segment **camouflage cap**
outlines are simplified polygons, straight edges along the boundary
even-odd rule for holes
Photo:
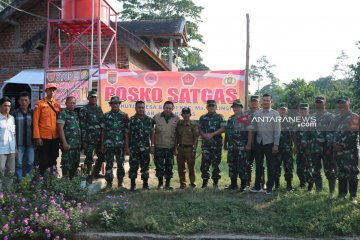
[[[88,92],[88,97],[97,97],[98,95],[96,91],[94,90],[92,90]]]
[[[250,101],[260,101],[260,96],[258,95],[254,95],[250,96]]]
[[[234,105],[239,105],[237,106],[243,107],[243,105],[240,99],[235,99],[237,100],[233,100],[235,101],[233,102],[231,107],[234,107]]]
[[[119,96],[112,96],[109,102],[110,103],[121,103],[121,102],[118,97]]]
[[[217,105],[215,100],[207,100],[207,104],[206,102],[207,106],[215,105],[213,106],[216,106]]]
[[[191,109],[189,107],[185,107],[181,109],[183,110],[180,112],[185,113],[191,113]]]
[[[299,108],[302,109],[308,109],[309,108],[309,104],[307,103],[300,103]]]
[[[344,103],[345,102],[349,101],[349,98],[346,96],[342,95],[338,97],[337,102],[337,103],[342,102]]]
[[[321,96],[316,96],[315,98],[315,102],[319,101],[324,102],[326,101],[325,97]]]
[[[279,104],[279,108],[286,108],[287,110],[288,106],[285,102],[283,102]]]

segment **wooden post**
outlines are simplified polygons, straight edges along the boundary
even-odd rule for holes
[[[169,40],[169,45],[168,58],[169,56],[168,62],[168,66],[170,70],[170,71],[174,71],[172,70],[173,66],[173,40],[171,37]]]
[[[246,64],[245,81],[245,111],[247,111],[248,107],[248,99],[249,89],[248,91],[249,85],[249,59],[250,41],[250,32],[249,30],[250,26],[250,22],[249,15],[247,12],[246,17],[246,25],[247,29],[246,52]]]

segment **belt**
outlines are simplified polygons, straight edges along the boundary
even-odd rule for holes
[[[179,147],[193,147],[193,145],[191,145],[179,144]]]

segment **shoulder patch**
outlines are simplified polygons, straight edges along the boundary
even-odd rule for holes
[[[351,130],[358,130],[359,128],[359,116],[355,115],[353,115],[352,118],[351,123],[351,127],[350,125]]]

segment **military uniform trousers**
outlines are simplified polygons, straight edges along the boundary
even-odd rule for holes
[[[236,178],[238,177],[243,180],[248,180],[248,173],[247,169],[249,164],[248,165],[249,156],[248,158],[249,153],[245,151],[245,147],[244,146],[240,146],[237,144],[233,144],[235,145],[229,146],[228,151],[227,161],[229,168],[229,177],[232,178]]]
[[[118,180],[122,179],[125,175],[124,164],[124,148],[123,146],[119,146],[117,147],[107,147],[105,148],[105,152],[106,170],[105,179],[108,183],[112,183],[114,177],[113,174],[113,169],[114,157],[116,158],[117,166],[117,176]]]
[[[188,166],[190,184],[195,184],[195,157],[193,153],[193,146],[189,145],[190,146],[184,146],[180,145],[177,150],[178,153],[177,158],[178,171],[180,184],[181,186],[185,186],[186,184],[186,165],[185,165],[187,162],[187,168]]]
[[[97,142],[99,143],[87,143],[87,147],[84,151],[85,157],[86,155],[85,162],[84,160],[85,165],[92,165],[94,162],[93,158],[94,156],[94,151],[97,156],[97,160],[95,166],[94,173],[98,174],[101,169],[101,164],[105,161],[104,159],[104,155],[101,150],[101,142]]]
[[[248,158],[247,175],[248,176],[247,180],[250,184],[252,177],[253,166],[255,158],[255,154],[256,150],[253,150],[254,147],[255,149],[255,145],[252,146],[252,150],[248,153]],[[263,168],[263,174],[262,172],[261,182],[263,186],[265,183],[265,168]]]
[[[136,179],[137,177],[137,173],[140,165],[141,171],[141,179],[146,181],[149,177],[149,171],[150,157],[150,153],[148,150],[142,151],[136,150],[138,151],[132,150],[130,150],[130,154],[129,163],[130,167],[129,172],[129,178],[132,179]]]
[[[214,140],[208,143],[203,143],[202,148],[202,157],[200,169],[201,171],[201,176],[203,180],[208,180],[210,177],[210,166],[212,166],[212,179],[216,181],[221,178],[219,164],[221,163],[222,149],[222,140],[220,139],[215,141]]]
[[[338,165],[338,178],[340,179],[357,180],[358,178],[359,171],[358,166],[358,157],[359,157],[356,151],[350,151],[344,152],[346,151],[340,151],[342,152],[337,152],[335,156],[337,167]]]
[[[354,151],[349,150],[345,151],[337,152],[335,156],[336,162],[338,167],[338,171],[339,191],[339,197],[345,197],[349,191],[351,197],[356,197],[357,193],[358,183],[358,177],[357,177],[359,173],[358,164],[358,154],[355,148]]]
[[[253,165],[255,157],[255,150],[252,149],[249,153],[248,156],[248,165],[247,169],[248,181],[251,182],[252,175]]]
[[[167,179],[171,179],[173,176],[173,168],[174,152],[174,148],[159,148],[155,147],[154,154],[154,161],[156,169],[156,177],[161,178],[165,177]]]
[[[332,155],[332,153],[328,155],[327,153],[326,155],[326,149],[325,144],[321,144],[321,152],[319,153],[314,153],[313,156],[314,161],[315,165],[314,164],[315,169],[315,173],[318,177],[319,174],[321,174],[321,159],[323,162],[323,166],[325,175],[328,180],[332,179],[336,179],[336,165],[335,160]]]
[[[64,177],[69,177],[71,178],[75,176],[80,163],[80,148],[73,148],[66,151],[62,151],[61,161],[61,165],[62,173]]]
[[[279,148],[279,152],[275,155],[274,156],[274,171],[275,179],[280,179],[281,173],[281,165],[283,165],[284,171],[284,175],[285,179],[287,182],[292,181],[293,175],[293,163],[294,161],[291,149],[287,149],[283,147],[280,144]]]
[[[300,181],[300,183],[303,187],[302,183],[303,184],[306,182],[310,184],[314,183],[315,179],[315,167],[314,169],[315,162],[312,154],[309,154],[301,153],[299,158],[297,160],[297,164],[298,164],[297,168],[298,174]]]
[[[321,172],[322,166],[322,153],[312,153],[311,156],[310,160],[312,161],[312,177],[315,182],[317,180],[322,181],[322,176]]]
[[[300,186],[305,186],[306,179],[305,170],[305,163],[304,154],[302,153],[298,153],[296,157],[297,173],[298,177],[300,181]]]

